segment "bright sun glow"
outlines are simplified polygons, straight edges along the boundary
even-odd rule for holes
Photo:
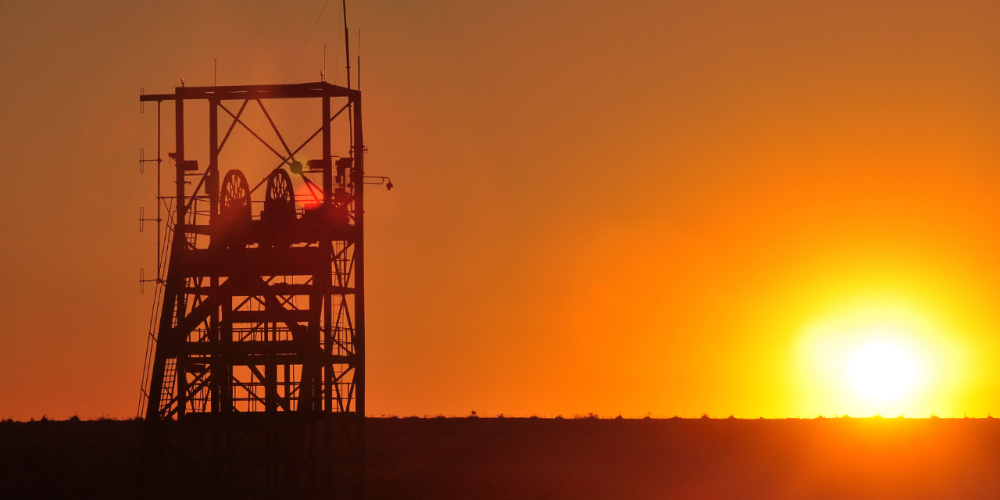
[[[857,392],[872,401],[893,401],[912,391],[918,376],[918,367],[913,357],[897,345],[886,342],[868,344],[856,352],[849,360],[848,373],[852,385]]]
[[[885,415],[927,416],[945,411],[966,382],[972,365],[960,341],[960,335],[932,316],[929,308],[872,299],[863,301],[858,305],[834,308],[805,327],[796,355],[801,393],[800,404],[813,414],[862,416]]]

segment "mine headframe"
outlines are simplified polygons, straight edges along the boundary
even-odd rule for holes
[[[145,415],[144,470],[157,469],[165,456],[182,457],[179,474],[189,478],[211,469],[213,480],[188,480],[183,496],[220,496],[198,485],[212,484],[234,496],[238,490],[295,492],[302,498],[337,481],[334,469],[363,465],[363,419],[365,407],[364,220],[364,150],[360,92],[322,82],[304,84],[197,87],[178,87],[173,94],[141,95],[143,103],[174,103],[176,150],[168,155],[174,161],[176,194],[158,197],[167,211],[165,241],[166,264],[158,279],[155,345],[144,376]],[[320,103],[317,115],[296,120],[314,121],[319,128],[296,149],[290,148],[264,103],[278,99],[312,99]],[[251,135],[277,157],[260,178],[249,179],[240,169],[223,169],[218,158],[231,135],[238,127]],[[198,101],[208,102],[208,155],[201,163],[185,154],[185,105]],[[280,144],[269,143],[245,121],[247,107],[259,108]],[[322,143],[321,155],[303,162],[295,158],[317,135]],[[340,144],[334,144],[331,125],[337,118],[350,122]],[[309,194],[296,197],[293,175]],[[220,141],[220,120],[225,127]]]

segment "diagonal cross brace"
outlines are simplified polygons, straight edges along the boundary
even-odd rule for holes
[[[224,106],[221,102],[218,106],[222,109],[234,119],[236,123],[238,123],[244,127],[248,132],[256,138],[267,148],[282,160],[282,164],[286,163],[289,160],[282,155],[241,120]]]

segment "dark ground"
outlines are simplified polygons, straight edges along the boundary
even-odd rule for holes
[[[416,418],[410,419],[371,419],[367,421],[368,498],[571,499],[746,498],[775,499],[872,498],[957,499],[1000,498],[1000,419],[977,419],[657,420]],[[0,499],[33,498],[132,498],[141,422],[128,421],[0,423]]]

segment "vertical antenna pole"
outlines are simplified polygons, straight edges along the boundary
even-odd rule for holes
[[[348,26],[347,21],[346,4],[346,0],[342,0],[344,21],[345,41],[345,50],[347,62],[346,71],[347,69],[347,86],[350,90],[351,86],[351,74],[349,44]]]
[[[346,5],[346,0],[342,0],[344,25],[345,47],[346,60],[347,80],[347,89],[351,88],[350,56],[349,45],[349,36],[347,20]],[[353,122],[353,113],[348,112],[349,129],[349,133],[353,134],[354,127]],[[353,110],[353,100],[349,101]],[[353,156],[354,144],[351,147]]]

